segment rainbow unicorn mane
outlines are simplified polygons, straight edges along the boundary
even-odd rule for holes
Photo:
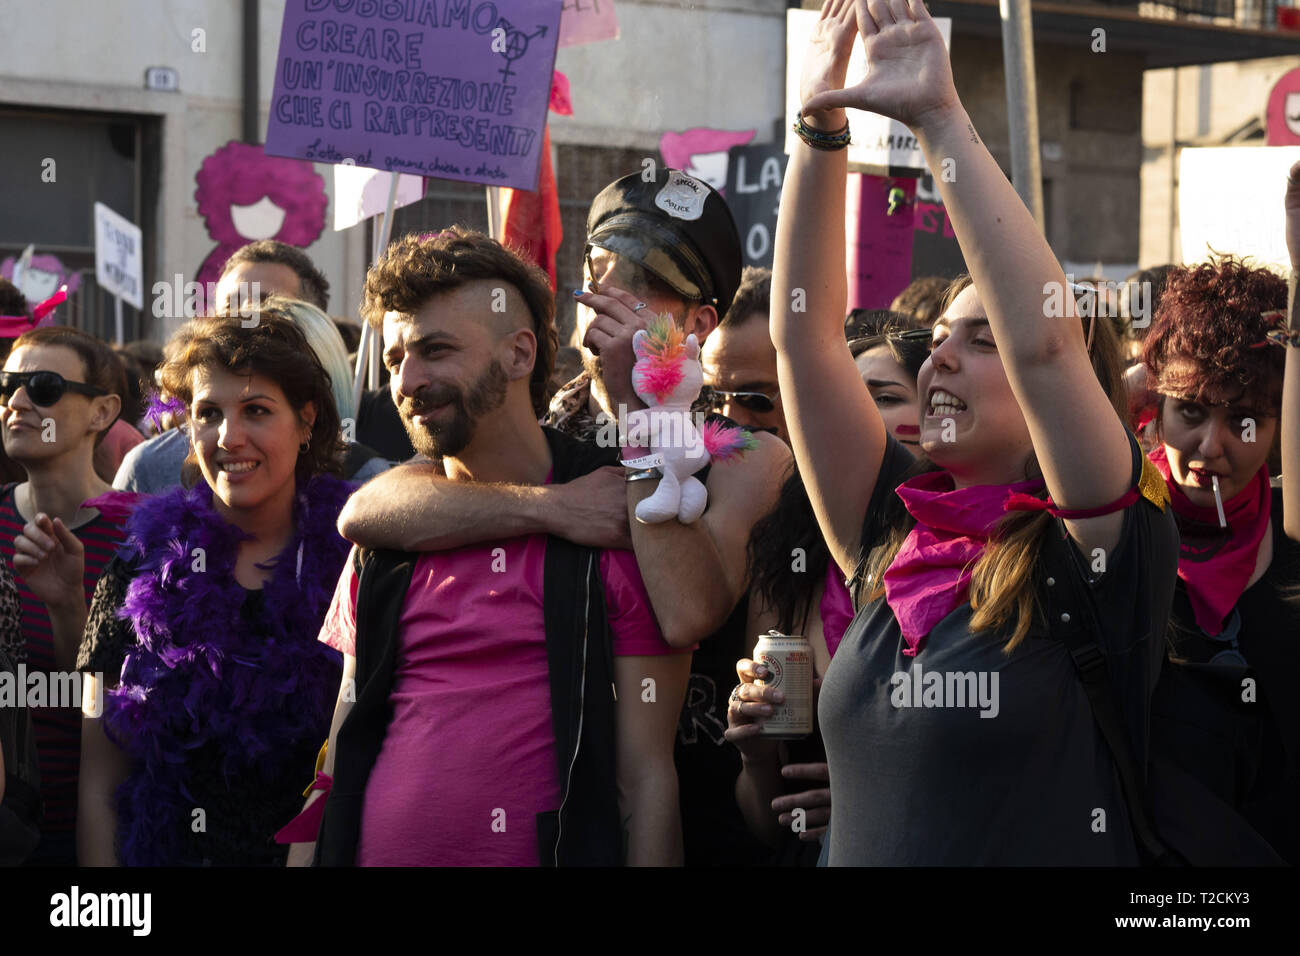
[[[670,318],[662,315],[652,320],[645,330],[646,335],[638,350],[638,359],[634,369],[637,391],[653,395],[661,405],[683,381],[683,365],[686,360],[685,335]]]
[[[750,431],[743,428],[727,426],[717,421],[706,421],[700,429],[701,440],[711,459],[717,461],[725,461],[737,459],[745,452],[755,450],[758,446],[758,441]]]

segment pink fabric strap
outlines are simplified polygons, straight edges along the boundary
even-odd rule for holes
[[[1003,505],[1004,511],[1046,511],[1053,516],[1064,519],[1080,519],[1096,517],[1114,513],[1123,510],[1136,502],[1140,496],[1139,489],[1135,486],[1118,499],[1107,505],[1089,509],[1061,509],[1056,507],[1050,497],[1042,499],[1024,493],[1014,493],[1008,496]]]
[[[0,316],[0,338],[15,338],[43,324],[43,320],[60,304],[67,300],[67,287],[63,286],[51,296],[34,307],[31,318],[24,316]]]
[[[275,842],[279,844],[306,843],[314,842],[317,838],[325,807],[332,784],[332,777],[321,772],[317,772],[315,781],[310,789],[322,791],[325,795],[306,808],[284,827],[275,834]]]

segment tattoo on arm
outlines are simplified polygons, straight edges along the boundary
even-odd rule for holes
[[[968,130],[970,134],[971,142],[975,144],[979,143],[978,137],[974,129],[972,124],[968,122]]]

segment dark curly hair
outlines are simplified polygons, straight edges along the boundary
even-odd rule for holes
[[[1286,280],[1270,269],[1252,266],[1247,260],[1225,254],[1202,264],[1175,268],[1170,274],[1153,322],[1145,338],[1142,361],[1151,372],[1158,392],[1209,405],[1208,394],[1222,391],[1230,397],[1243,396],[1257,415],[1277,415],[1280,408],[1280,392],[1285,360],[1284,349],[1266,344],[1265,333],[1276,324],[1265,319],[1261,313],[1286,309],[1288,292]],[[1180,369],[1169,367],[1179,359],[1191,361]]]
[[[287,315],[265,306],[251,317],[234,316],[196,319],[184,325],[167,345],[168,359],[160,369],[161,389],[190,407],[193,401],[192,371],[203,366],[216,366],[238,375],[260,375],[279,385],[292,408],[300,415],[307,404],[314,403],[316,415],[306,452],[299,457],[296,473],[299,488],[317,473],[341,475],[345,445],[342,438],[340,418],[332,395],[330,378],[300,330]],[[185,462],[184,481],[191,487],[199,478],[197,460],[192,449]],[[254,318],[258,321],[251,328],[243,325]]]
[[[530,380],[530,393],[536,414],[541,417],[547,410],[547,383],[551,375],[558,346],[558,333],[555,326],[555,303],[547,274],[509,248],[479,232],[457,225],[432,236],[408,235],[390,244],[384,256],[371,266],[367,276],[360,313],[376,332],[382,333],[384,314],[390,311],[413,315],[433,296],[476,280],[497,280],[513,286],[524,298],[532,317],[538,349]]]

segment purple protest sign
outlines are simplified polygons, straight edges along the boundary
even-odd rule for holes
[[[613,0],[563,0],[562,14],[558,45],[564,47],[580,45],[619,37],[619,28]]]
[[[265,151],[269,154],[336,164],[348,159],[359,166],[528,190],[536,188],[561,10],[552,0],[286,0]]]

